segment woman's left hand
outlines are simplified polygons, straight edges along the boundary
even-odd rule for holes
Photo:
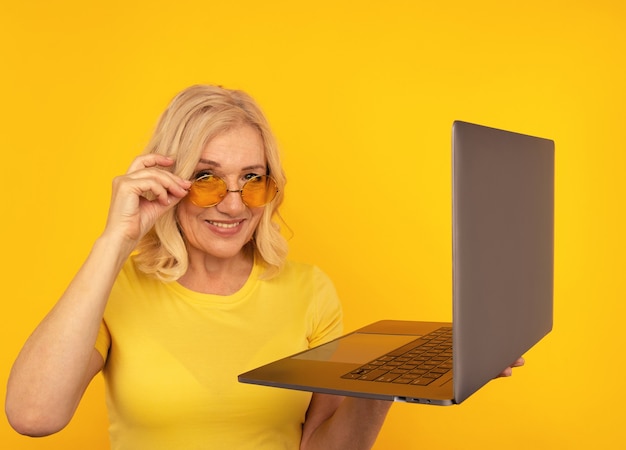
[[[498,376],[499,377],[510,377],[513,373],[513,368],[520,367],[524,365],[526,360],[522,357],[518,359],[512,364],[501,372]]]

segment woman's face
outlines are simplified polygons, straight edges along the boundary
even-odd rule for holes
[[[178,221],[187,242],[190,259],[207,255],[222,259],[232,258],[240,253],[245,244],[250,241],[264,211],[264,207],[250,208],[243,203],[240,192],[228,192],[222,201],[215,206],[207,208],[198,207],[186,198],[179,206],[177,213]],[[253,176],[267,174],[267,168],[264,147],[260,133],[254,128],[248,125],[242,125],[221,134],[212,139],[204,149],[195,171],[193,180],[204,174],[216,175],[225,181],[230,191],[239,190],[246,181]]]

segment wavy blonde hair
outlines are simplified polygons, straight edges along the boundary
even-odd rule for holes
[[[195,85],[184,90],[175,97],[161,116],[151,139],[144,152],[169,156],[177,162],[168,170],[184,179],[191,179],[203,150],[211,139],[228,130],[243,125],[249,125],[258,130],[263,140],[268,171],[276,181],[279,192],[271,203],[267,205],[251,241],[247,246],[255,255],[255,259],[265,265],[264,278],[270,278],[280,272],[287,255],[287,243],[274,219],[280,217],[278,209],[282,202],[286,179],[281,163],[277,144],[266,119],[260,108],[250,96],[242,91],[207,85]],[[135,261],[141,271],[165,281],[178,280],[188,269],[187,250],[176,220],[177,208],[173,208],[158,219],[154,226],[139,243],[136,250]]]

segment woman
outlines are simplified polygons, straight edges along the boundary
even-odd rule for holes
[[[211,86],[193,86],[177,96],[163,114],[145,154],[134,161],[126,175],[116,178],[106,227],[86,261],[56,305],[31,336],[16,361],[9,381],[6,408],[12,426],[24,435],[43,436],[59,431],[69,422],[89,382],[102,369],[105,374],[113,449],[273,448],[370,448],[388,410],[389,404],[244,385],[237,382],[237,374],[261,364],[337,337],[341,331],[341,309],[331,282],[317,268],[285,262],[286,244],[273,220],[282,201],[285,179],[274,139],[260,110],[247,94]]]
[[[193,86],[176,96],[162,116],[144,155],[136,158],[125,175],[115,179],[107,223],[84,264],[58,302],[28,340],[15,363],[8,384],[6,411],[11,424],[20,434],[44,436],[61,430],[70,420],[90,380],[102,369],[106,382],[112,449],[244,449],[363,449],[372,447],[391,403],[237,384],[237,374],[272,360],[328,341],[341,334],[341,308],[331,281],[315,267],[286,261],[286,244],[273,220],[281,203],[285,179],[274,139],[260,109],[246,93],[210,86]]]

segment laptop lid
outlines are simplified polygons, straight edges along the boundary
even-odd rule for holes
[[[453,196],[453,331],[454,391],[457,402],[464,400],[503,369],[502,362],[512,363],[552,329],[553,315],[554,141],[464,122],[456,121],[453,125],[452,184]]]

